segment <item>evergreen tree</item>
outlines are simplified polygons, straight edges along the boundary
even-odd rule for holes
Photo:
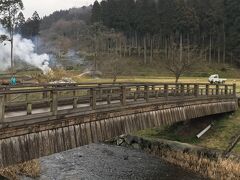
[[[35,11],[32,16],[31,18],[32,22],[32,36],[35,36],[39,35],[40,25],[40,20],[41,20],[38,13],[36,12],[38,11]]]
[[[0,22],[4,28],[5,27],[9,32],[9,39],[11,43],[11,67],[12,73],[14,70],[14,64],[13,47],[14,39],[13,37],[15,29],[18,23],[18,19],[17,16],[19,12],[23,9],[23,5],[22,0],[0,0]]]
[[[97,22],[101,21],[101,7],[98,1],[95,1],[93,6],[92,11],[91,22]]]
[[[21,34],[22,32],[23,27],[25,23],[25,18],[22,12],[21,11],[18,15],[17,20],[18,18],[18,21],[16,27],[16,32]]]
[[[239,52],[240,46],[240,32],[240,1],[238,0],[225,0],[225,24],[226,28],[227,44],[227,48],[230,55],[230,56],[234,56],[233,58],[238,60],[238,64],[240,60],[240,50]]]

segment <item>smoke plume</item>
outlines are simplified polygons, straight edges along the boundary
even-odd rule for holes
[[[19,60],[31,65],[40,69],[45,73],[51,69],[48,67],[48,63],[50,59],[48,55],[46,54],[42,54],[40,55],[34,52],[35,45],[34,45],[32,41],[21,37],[21,35],[18,34],[14,35],[14,49],[13,47],[14,58],[15,62]],[[11,61],[11,49],[10,47],[11,45],[9,41],[5,41],[1,43],[0,44],[0,70],[5,70],[10,67]],[[7,31],[0,26],[0,35],[8,35]]]

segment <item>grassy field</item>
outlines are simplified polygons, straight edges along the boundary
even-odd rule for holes
[[[145,83],[149,82],[149,83],[153,82],[158,83],[162,83],[166,82],[173,83],[175,82],[175,78],[173,77],[155,76],[122,76],[117,79],[117,82],[141,82]],[[95,78],[97,79],[89,78],[81,78],[77,76],[73,76],[73,79],[77,82],[81,83],[88,82],[94,82],[98,83],[111,82],[114,80],[110,78]],[[182,77],[179,79],[179,83],[208,83],[208,78],[206,77]],[[240,93],[240,78],[230,78],[229,80],[228,78],[226,84],[237,84],[237,92]]]

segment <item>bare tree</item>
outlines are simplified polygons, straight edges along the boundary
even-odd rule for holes
[[[190,70],[194,65],[199,57],[194,48],[191,49],[191,50],[184,48],[182,49],[181,53],[179,53],[179,49],[175,47],[170,48],[171,54],[168,58],[166,64],[165,62],[166,68],[167,70],[174,74],[175,78],[175,82],[178,83],[179,79],[182,75]]]
[[[109,59],[105,61],[102,65],[102,66],[101,70],[107,74],[112,77],[113,81],[113,84],[117,82],[118,77],[122,75],[126,72],[126,68],[127,64],[126,60],[115,55],[111,56],[113,57],[109,57]]]

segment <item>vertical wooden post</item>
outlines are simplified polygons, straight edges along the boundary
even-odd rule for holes
[[[191,85],[187,84],[187,94],[189,97],[190,93],[190,86]]]
[[[140,86],[136,86],[136,90],[134,94],[134,101],[137,101],[139,94],[140,90]]]
[[[93,88],[90,90],[91,94],[91,99],[90,104],[92,109],[95,110],[96,108],[96,90],[97,89]]]
[[[219,85],[216,85],[216,95],[219,95]]]
[[[183,84],[181,84],[181,96],[184,96],[185,94],[185,85]]]
[[[103,84],[98,84],[99,90],[99,97],[102,101],[102,96],[103,92],[101,87],[102,85]]]
[[[26,94],[27,108],[27,115],[31,115],[32,113],[32,104],[30,99],[29,94]]]
[[[197,97],[199,96],[199,85],[198,84],[194,84],[194,96]]]
[[[73,92],[73,97],[74,95],[73,100],[73,109],[77,109],[78,101],[77,92],[75,89]]]
[[[125,86],[121,86],[121,95],[122,93],[121,98],[121,103],[124,107],[126,104],[126,87]]]
[[[5,100],[5,104],[6,104],[11,101],[11,94],[6,94],[4,98]],[[6,88],[6,90],[10,90],[10,88]]]
[[[0,123],[3,123],[4,122],[5,112],[5,100],[4,95],[0,95]]]
[[[58,107],[58,99],[57,95],[58,97],[58,92],[53,90],[52,92],[51,90],[51,99],[52,97],[51,109],[52,115],[57,115]]]
[[[153,95],[154,99],[156,97],[155,90],[155,85],[153,85],[152,84],[151,89],[149,88],[150,91],[149,94],[150,99],[151,98],[153,94],[154,96]]]
[[[225,85],[225,95],[228,95],[228,85]]]
[[[168,84],[165,84],[164,87],[164,94],[165,98],[168,98],[169,93],[168,89],[169,90],[168,86],[169,88]]]
[[[150,86],[146,85],[144,87],[144,97],[147,103],[148,101],[149,103],[149,87]]]
[[[47,98],[48,93],[49,92],[45,91],[43,93],[43,99]],[[44,85],[44,90],[47,89],[46,85],[45,87]]]
[[[236,96],[236,84],[233,84],[233,95]]]
[[[110,95],[111,91],[112,90],[106,90],[107,94],[107,104],[111,104],[111,93]]]
[[[175,87],[175,95],[178,96],[179,94],[179,84],[176,84]]]
[[[206,96],[209,96],[209,85],[207,83],[206,88]]]

